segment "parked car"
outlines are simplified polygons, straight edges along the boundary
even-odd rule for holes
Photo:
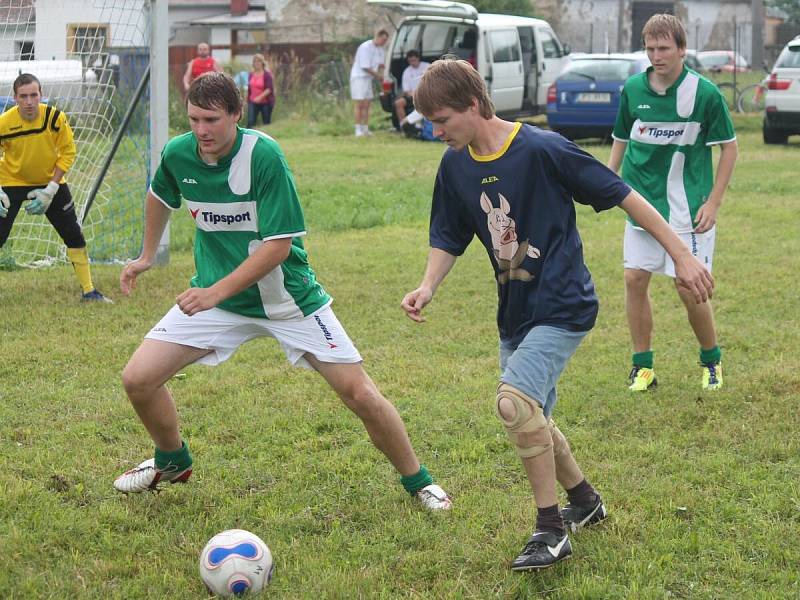
[[[402,18],[393,37],[387,45],[387,57],[381,99],[383,110],[393,113],[393,100],[403,71],[407,65],[405,55],[408,50],[415,49],[421,53],[423,60],[431,63],[445,54],[453,54],[471,62],[486,81],[497,113],[502,116],[513,117],[542,113],[546,110],[548,88],[568,62],[569,49],[562,44],[550,25],[545,20],[509,15],[482,14],[470,4],[437,0],[368,0],[368,4],[380,6],[401,14]]]
[[[735,71],[738,72],[750,71],[750,66],[746,60],[739,54],[732,51],[721,50],[723,51],[705,51],[696,53],[699,61],[708,72],[717,73],[723,72],[727,73]]]
[[[765,110],[765,115],[763,123],[763,141],[767,144],[783,144],[787,142],[789,135],[800,134],[800,35],[793,40],[789,42],[778,57],[772,70],[766,81]]]
[[[573,59],[548,90],[547,118],[549,127],[567,137],[573,139],[592,137],[609,138],[615,122],[621,94],[625,81],[631,76],[644,71],[650,66],[650,61],[644,53],[630,54],[587,54]]]
[[[703,74],[707,72],[707,69],[699,59],[697,55],[697,51],[692,49],[687,49],[684,58],[684,62],[687,67],[693,70],[698,73]]]

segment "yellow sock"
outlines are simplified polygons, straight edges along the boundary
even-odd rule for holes
[[[73,266],[80,285],[82,289],[83,293],[88,293],[95,289],[92,281],[89,263],[88,253],[86,247],[81,248],[67,248],[66,253]]]

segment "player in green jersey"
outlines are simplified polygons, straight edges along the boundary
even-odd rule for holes
[[[736,137],[724,98],[714,84],[685,66],[686,33],[680,21],[672,15],[658,14],[650,18],[643,29],[642,39],[652,66],[644,73],[631,77],[625,85],[613,134],[614,140],[608,165],[615,173],[622,165],[622,178],[653,205],[709,271],[712,267],[717,216],[738,155]],[[632,368],[629,378],[629,390],[643,391],[656,385],[652,345],[653,318],[648,289],[652,273],[661,273],[675,278],[674,267],[668,255],[650,235],[629,219],[624,236],[624,258],[627,316],[633,344]],[[703,389],[716,390],[722,386],[721,352],[718,342],[711,302],[696,303],[689,292],[676,284],[676,288],[686,308],[689,321],[699,342]],[[717,171],[714,179],[711,148],[716,144],[721,150]]]
[[[165,383],[180,370],[192,363],[215,365],[227,360],[243,342],[263,335],[277,339],[292,365],[316,369],[364,424],[373,443],[399,471],[404,488],[430,510],[450,509],[451,500],[418,461],[399,414],[363,370],[361,357],[330,307],[332,299],[317,281],[301,241],[306,232],[301,208],[291,172],[277,143],[266,134],[236,126],[243,108],[237,85],[227,74],[215,73],[204,74],[192,82],[186,99],[191,132],[172,139],[165,147],[146,199],[144,243],[141,256],[124,267],[120,277],[121,291],[127,296],[135,286],[138,277],[152,266],[159,241],[171,212],[185,203],[196,225],[194,256],[197,271],[188,289],[178,295],[174,306],[150,332],[129,361],[122,376],[127,395],[155,443],[155,457],[120,475],[113,484],[118,491],[129,493],[156,489],[161,482],[186,482],[192,473],[192,457],[180,434],[175,404]]]

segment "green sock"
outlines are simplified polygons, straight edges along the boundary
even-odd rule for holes
[[[644,352],[637,352],[632,354],[632,364],[639,367],[652,369],[654,362],[654,354],[652,350],[649,350]]]
[[[408,476],[401,476],[400,481],[404,487],[412,496],[416,494],[417,491],[433,483],[433,479],[424,465],[420,465],[420,469],[416,474]]]
[[[186,443],[182,441],[181,449],[169,452],[163,451],[156,447],[155,452],[155,466],[160,470],[165,470],[168,466],[173,465],[180,471],[192,467],[192,458]]]
[[[717,364],[721,362],[721,348],[717,345],[712,348],[707,350],[701,348],[700,353],[700,362],[705,365],[706,364]]]

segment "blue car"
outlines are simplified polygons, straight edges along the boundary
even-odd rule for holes
[[[549,128],[571,139],[597,137],[608,139],[613,129],[624,83],[631,76],[646,70],[650,63],[645,53],[631,54],[589,54],[575,55],[562,73],[549,88],[547,100],[547,117]]]

